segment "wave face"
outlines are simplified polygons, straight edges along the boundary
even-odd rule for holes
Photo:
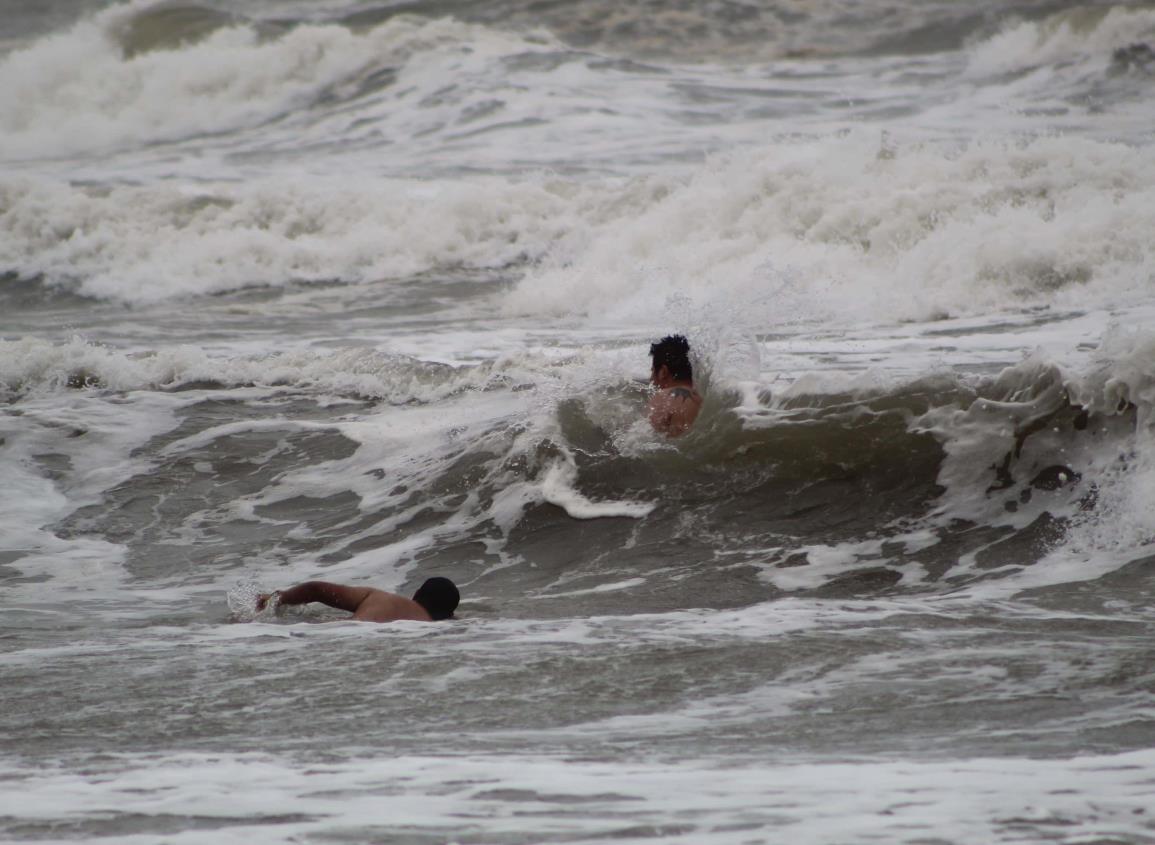
[[[1103,354],[1077,373],[1037,355],[990,377],[926,376],[851,386],[838,379],[803,379],[783,390],[736,379],[721,355],[703,379],[709,396],[701,421],[678,448],[655,440],[644,421],[643,394],[632,380],[597,374],[620,366],[620,357],[593,352],[558,364],[534,355],[463,366],[438,365],[370,350],[286,353],[224,359],[186,348],[159,355],[127,355],[78,340],[62,345],[30,340],[6,343],[1,383],[16,406],[81,391],[109,414],[120,396],[142,395],[137,412],[165,428],[131,450],[133,471],[49,529],[56,537],[96,537],[128,547],[127,570],[151,577],[164,548],[183,536],[220,537],[203,548],[213,568],[251,566],[254,560],[311,558],[364,575],[388,561],[477,567],[478,585],[501,594],[589,590],[578,605],[593,608],[715,606],[792,594],[823,596],[996,593],[1089,579],[1144,555],[1155,529],[1150,519],[1151,335],[1116,329],[1103,340]],[[51,426],[13,435],[19,466],[52,458],[55,479],[69,489],[112,433],[96,428]],[[647,597],[599,594],[607,571],[669,582]],[[174,511],[159,523],[139,509],[142,489]],[[1081,572],[1053,563],[1082,555]],[[590,519],[609,519],[591,536]]]
[[[45,2],[8,4],[0,35],[0,605],[0,784],[16,785],[0,816],[0,840],[297,841],[667,843],[1149,841],[1155,584],[1155,159],[1155,12],[1148,5],[1050,0],[735,2],[252,0]],[[454,621],[368,625],[319,605],[257,611],[259,594],[314,579],[410,593],[434,574],[454,579],[464,598]],[[669,440],[648,425],[650,343],[672,332],[687,336],[702,412],[687,435]]]

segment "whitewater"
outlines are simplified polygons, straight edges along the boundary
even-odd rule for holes
[[[899,0],[791,2],[362,0],[52,0],[8,4],[0,31],[0,842],[158,843],[768,843],[1155,843],[1155,155],[1155,6],[1119,2]],[[255,611],[256,593],[316,579],[410,593],[432,575],[452,577],[463,595],[455,620],[375,625],[318,605]],[[688,435],[667,440],[648,426],[649,344],[672,332],[688,337],[704,409]]]

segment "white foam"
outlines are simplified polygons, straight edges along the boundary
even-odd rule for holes
[[[1037,21],[1014,21],[1008,24],[996,35],[972,46],[969,50],[968,74],[974,76],[998,74],[1089,59],[1100,72],[1108,64],[1115,49],[1149,41],[1155,36],[1155,12],[1148,9],[1113,6],[1084,6],[1066,10]]]
[[[978,585],[973,594],[989,599],[1012,594],[1021,589],[1095,579],[1149,553],[1155,546],[1155,396],[1155,336],[1145,328],[1115,326],[1106,333],[1091,359],[1059,366],[1037,352],[1001,374],[998,379],[1008,396],[1004,402],[979,399],[965,408],[939,407],[916,422],[916,427],[936,434],[947,453],[937,480],[946,490],[939,513],[943,517],[1023,529],[1045,512],[1070,521],[1064,533],[1040,562],[1019,572],[1011,562],[1001,578]],[[1012,513],[1003,506],[1007,496],[992,486],[996,480],[993,469],[1013,452],[1015,477],[1022,483],[1047,467],[1062,465],[1073,485],[1051,493],[1035,490],[1029,502],[1019,502]],[[1093,413],[1090,428],[1043,427],[1018,444],[1016,437],[1025,424],[1061,407],[1066,400]],[[976,566],[974,553],[961,559],[952,574],[962,575]]]
[[[578,474],[576,465],[571,456],[566,455],[564,460],[556,461],[546,469],[540,483],[542,500],[561,508],[572,518],[584,520],[611,517],[621,517],[639,519],[649,514],[656,505],[652,503],[621,501],[592,501],[574,489]]]
[[[646,582],[646,578],[629,578],[624,580],[603,584],[589,588],[554,592],[550,592],[536,597],[553,599],[561,597],[567,598],[571,597],[620,591],[640,586]]]
[[[332,352],[303,349],[267,354],[228,356],[208,353],[204,348],[190,345],[166,346],[155,352],[135,353],[93,343],[78,336],[60,344],[29,337],[18,341],[0,341],[0,389],[12,394],[48,395],[63,389],[71,380],[89,383],[94,388],[116,391],[163,390],[203,381],[237,389],[251,384],[259,388],[294,387],[312,392],[382,399],[398,404],[415,401],[431,403],[472,387],[479,389],[504,376],[487,367],[453,368],[363,348],[340,349]]]
[[[274,38],[262,38],[255,27],[236,22],[192,43],[126,56],[119,39],[133,18],[156,4],[151,0],[133,0],[115,6],[0,59],[0,158],[36,158],[106,152],[121,147],[215,135],[266,124],[313,105],[320,96],[356,88],[365,74],[470,42],[475,48],[502,37],[449,19],[432,21],[399,16],[359,34],[339,25],[305,24]],[[523,40],[508,35],[503,43],[525,45]]]
[[[442,839],[476,832],[499,838],[593,842],[610,835],[622,842],[648,842],[657,829],[667,842],[738,845],[762,834],[788,834],[799,841],[826,842],[875,839],[893,842],[922,841],[931,836],[957,841],[989,842],[1047,835],[1059,825],[1089,839],[1142,839],[1147,833],[1148,778],[1155,761],[1151,751],[1060,759],[997,758],[919,762],[886,760],[719,762],[708,758],[661,762],[604,762],[554,759],[539,755],[479,755],[446,757],[370,755],[356,762],[299,763],[265,754],[172,754],[150,758],[122,756],[104,770],[83,774],[68,770],[30,770],[9,762],[4,771],[10,817],[26,823],[103,821],[130,814],[137,824],[183,816],[220,820],[210,831],[191,828],[164,837],[176,843],[269,843],[383,831],[427,832]],[[155,835],[123,833],[117,839],[129,843],[155,841]]]
[[[0,252],[8,256],[5,269],[55,282],[75,281],[85,294],[137,304],[296,280],[370,282],[440,269],[529,267],[530,273],[504,301],[511,315],[595,316],[601,324],[645,321],[680,296],[684,311],[729,311],[746,316],[748,332],[806,321],[914,320],[1043,306],[1084,307],[1145,299],[1153,264],[1149,232],[1155,224],[1155,167],[1145,149],[1072,137],[974,140],[965,145],[920,143],[918,133],[861,129],[812,139],[741,138],[712,145],[723,151],[707,163],[625,180],[564,178],[551,173],[426,179],[392,178],[348,161],[341,172],[311,177],[309,167],[271,165],[239,182],[193,181],[93,188],[30,175],[0,179]],[[477,165],[481,151],[448,152],[448,163]],[[469,42],[471,51],[486,55],[489,34]],[[494,141],[493,156],[507,156],[509,145]],[[575,144],[553,141],[572,158]]]
[[[1154,254],[1147,234],[1155,223],[1155,168],[1145,150],[1068,138],[1045,138],[1025,144],[979,140],[960,150],[930,145],[901,145],[881,157],[876,134],[859,130],[844,137],[775,145],[755,153],[738,153],[719,159],[682,182],[632,187],[636,203],[617,214],[582,220],[512,292],[506,302],[511,313],[529,315],[588,315],[603,321],[644,320],[674,296],[687,300],[698,313],[741,311],[749,330],[820,320],[844,325],[997,312],[1041,305],[1084,307],[1146,299]]]
[[[95,191],[30,177],[0,179],[0,202],[9,210],[0,220],[0,251],[6,256],[4,269],[26,276],[44,275],[50,283],[77,281],[80,293],[138,304],[262,285],[282,286],[295,281],[370,281],[406,277],[441,267],[498,268],[541,253],[564,231],[571,203],[583,207],[582,192],[570,199],[568,187],[484,178],[430,184],[415,180],[367,180],[347,176],[318,179],[299,176],[221,185],[126,187]]]
[[[1095,486],[1094,508],[1076,515],[1062,545],[1045,560],[1045,571],[1029,573],[1032,583],[1053,583],[1091,579],[1155,551],[1155,335],[1149,329],[1119,329],[1106,338],[1099,352],[1097,365],[1089,374],[1071,382],[1072,400],[1109,418],[1132,405],[1135,417],[1133,428],[1119,439],[1107,438],[1088,465],[1076,465]]]
[[[0,475],[6,480],[0,517],[0,549],[27,553],[10,565],[29,578],[52,580],[54,591],[105,592],[124,580],[122,565],[125,549],[118,544],[90,536],[60,537],[52,525],[76,509],[100,501],[103,492],[136,475],[148,472],[150,461],[133,453],[151,438],[172,428],[178,422],[163,398],[145,396],[132,403],[74,395],[66,399],[54,398],[22,401],[19,416],[0,413]],[[36,583],[18,583],[8,588],[11,596],[35,600],[40,590]],[[58,481],[49,478],[40,465],[40,459],[63,459],[65,464]]]

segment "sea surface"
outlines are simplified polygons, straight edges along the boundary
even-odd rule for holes
[[[0,841],[131,845],[667,843],[694,845],[1155,844],[1155,4],[1045,0],[412,0],[0,0]],[[255,613],[254,594],[315,578],[409,593],[431,574],[454,578],[464,597],[455,621],[357,624],[319,605]],[[704,408],[691,433],[668,441],[646,423],[650,343],[674,331],[689,337]]]

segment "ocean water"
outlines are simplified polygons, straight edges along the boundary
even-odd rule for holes
[[[0,841],[155,843],[686,843],[1155,843],[1155,5],[1034,0],[645,0],[493,0],[4,1],[0,31]],[[451,576],[464,594],[457,620],[433,625],[352,623],[319,606],[254,614],[254,593],[315,578],[408,592],[431,574]],[[690,338],[705,409],[690,434],[669,442],[645,423],[649,342],[676,330]]]

